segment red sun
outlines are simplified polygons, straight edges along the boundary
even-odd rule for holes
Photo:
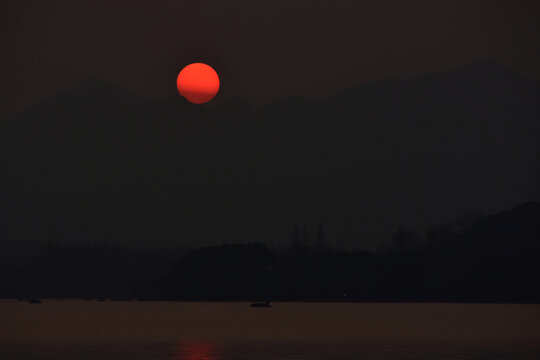
[[[208,65],[201,63],[192,63],[181,70],[177,78],[177,87],[180,94],[193,104],[203,104],[213,99],[216,95],[219,89],[220,83],[218,75],[214,69]]]

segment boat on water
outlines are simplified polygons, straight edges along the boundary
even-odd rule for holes
[[[265,301],[267,302],[257,302],[251,303],[250,307],[271,307],[270,301]]]
[[[34,298],[32,298],[28,300],[28,303],[33,304],[40,304],[42,303],[40,299]]]

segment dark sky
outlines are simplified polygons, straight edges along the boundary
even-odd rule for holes
[[[0,62],[0,116],[2,120],[38,101],[48,98],[89,78],[93,78],[129,89],[145,97],[164,99],[175,94],[175,76],[183,66],[192,61],[207,62],[216,68],[222,79],[222,90],[216,102],[232,97],[241,97],[260,105],[284,95],[325,96],[359,83],[388,78],[405,77],[454,68],[483,58],[492,58],[522,74],[540,79],[540,49],[537,2],[531,1],[366,1],[179,1],[123,1],[97,0],[86,2],[67,0],[33,1],[3,0],[0,6]]]

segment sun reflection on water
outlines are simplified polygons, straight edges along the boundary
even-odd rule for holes
[[[181,345],[172,360],[220,360],[216,349],[211,345],[207,343],[197,342],[192,343],[186,343]]]

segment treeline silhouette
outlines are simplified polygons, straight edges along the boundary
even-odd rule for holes
[[[115,299],[213,301],[281,300],[286,301],[386,301],[409,302],[417,301],[450,302],[540,302],[540,203],[526,203],[495,215],[482,217],[474,213],[466,214],[455,222],[432,228],[422,236],[406,229],[398,229],[389,244],[374,252],[364,251],[347,252],[334,249],[324,243],[325,232],[322,227],[312,245],[302,235],[302,227],[295,229],[290,247],[285,249],[271,249],[263,243],[233,244],[201,248],[179,254],[167,251],[149,253],[106,243],[94,244],[72,244],[60,242],[51,242],[45,246],[26,263],[17,263],[1,269],[1,297],[111,298]]]

